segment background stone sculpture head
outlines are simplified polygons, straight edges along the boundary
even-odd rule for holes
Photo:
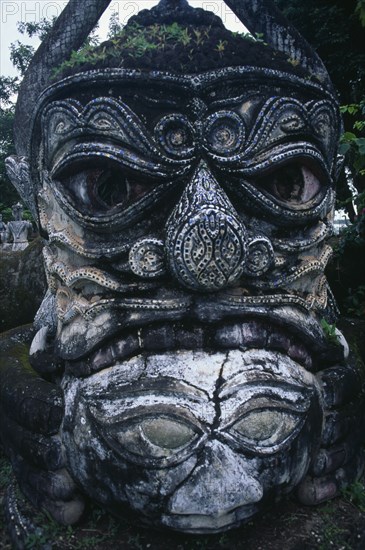
[[[23,206],[19,203],[12,205],[12,213],[14,221],[22,221],[23,213]]]
[[[346,344],[330,347],[320,320],[332,321],[336,310],[323,273],[331,253],[326,241],[332,230],[334,187],[338,169],[337,144],[341,129],[338,107],[328,75],[316,55],[268,2],[226,2],[253,32],[263,32],[267,46],[232,35],[214,15],[190,8],[185,2],[164,2],[131,20],[117,41],[101,46],[95,53],[96,65],[66,63],[42,92],[24,133],[18,136],[19,157],[9,159],[9,173],[38,218],[41,231],[48,242],[43,251],[50,290],[35,322],[39,331],[30,352],[34,368],[50,377],[61,377],[66,406],[62,434],[69,470],[84,492],[116,513],[127,504],[146,522],[192,532],[219,531],[235,526],[253,515],[267,501],[290,491],[302,482],[315,461],[324,433],[322,423],[324,409],[333,405],[322,384],[326,372],[347,371]],[[34,89],[25,92],[38,73],[50,74],[40,52],[33,61],[19,101],[17,118],[24,121],[26,104],[34,100]],[[67,32],[57,51],[48,37],[48,55],[59,64],[80,39]],[[93,2],[82,31],[87,34],[109,2]],[[57,32],[77,7],[72,0],[58,23]],[[328,428],[327,445],[338,441]],[[138,55],[138,40],[144,41],[144,54]],[[164,32],[167,46],[157,46]],[[221,498],[214,502],[219,483]],[[304,501],[308,490],[302,485]]]

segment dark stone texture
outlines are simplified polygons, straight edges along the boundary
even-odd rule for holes
[[[363,399],[362,367],[340,332],[330,325],[337,311],[328,295],[324,270],[332,252],[326,241],[333,216],[341,123],[337,101],[319,58],[266,0],[229,2],[254,31],[261,30],[278,55],[268,63],[261,45],[252,43],[242,65],[234,58],[233,37],[213,22],[214,40],[227,36],[227,50],[216,66],[211,41],[192,51],[193,62],[181,72],[160,72],[181,59],[180,50],[170,48],[133,69],[126,68],[118,50],[111,66],[100,66],[56,82],[46,89],[34,109],[30,131],[24,108],[47,83],[51,64],[67,56],[108,3],[86,0],[84,21],[79,3],[71,0],[32,62],[19,97],[17,120],[25,124],[24,136],[18,135],[18,149],[29,136],[29,162],[23,157],[12,157],[10,174],[18,188],[24,172],[23,195],[39,209],[40,231],[48,239],[44,252],[49,293],[37,318],[37,333],[32,342],[32,362],[43,378],[31,370],[25,344],[16,342],[1,355],[1,433],[21,489],[35,506],[45,508],[58,522],[73,523],[84,509],[71,475],[84,494],[118,515],[127,505],[146,524],[194,533],[212,533],[234,528],[297,487],[302,501],[312,505],[333,496],[362,472],[362,414],[354,431],[342,418],[357,414]],[[178,15],[180,6],[194,17],[198,37],[202,15],[180,2],[164,0],[153,13]],[[283,52],[292,58],[287,72],[280,61]],[[192,65],[202,72],[191,74]]]
[[[43,241],[39,238],[30,243],[25,250],[17,252],[12,252],[4,250],[0,248],[0,302],[1,306],[0,327],[0,332],[6,331],[12,328],[28,323],[32,322],[46,292],[47,286],[43,263],[42,253]]]
[[[0,355],[1,368],[0,373],[1,407],[16,420],[26,429],[32,430],[35,426],[40,434],[55,434],[58,430],[63,417],[63,402],[61,390],[56,386],[40,378],[30,367],[28,357],[29,349],[23,344],[18,344]]]

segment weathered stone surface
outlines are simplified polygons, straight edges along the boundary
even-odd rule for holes
[[[47,509],[58,522],[68,524],[76,522],[80,517],[84,509],[84,502],[66,468],[65,456],[59,431],[64,413],[64,400],[60,387],[40,377],[29,365],[29,346],[35,332],[33,327],[26,326],[0,334],[0,442],[11,461],[16,478],[23,493],[35,507]],[[10,517],[17,518],[16,509]],[[8,504],[13,510],[13,504]]]
[[[47,286],[43,263],[42,252],[43,244],[41,239],[35,239],[25,250],[16,252],[6,251],[0,248],[0,301],[1,305],[0,326],[0,332],[5,331],[23,324],[32,322],[46,292]]]
[[[17,113],[27,126],[23,136],[17,136],[21,154],[26,136],[31,157],[11,157],[8,171],[39,219],[41,234],[48,236],[44,252],[48,292],[37,315],[29,359],[11,352],[1,368],[2,415],[0,425],[21,489],[36,506],[46,508],[59,522],[75,522],[82,510],[84,494],[119,515],[132,512],[145,524],[195,533],[211,533],[233,528],[296,488],[301,500],[310,505],[331,497],[359,475],[363,467],[361,447],[364,420],[362,367],[340,332],[331,327],[336,315],[335,305],[327,295],[325,268],[332,252],[327,243],[333,217],[335,180],[339,171],[338,142],[341,124],[337,100],[320,60],[295,31],[287,26],[269,2],[230,2],[254,30],[262,29],[267,42],[299,62],[291,64],[278,51],[249,42],[240,44],[243,62],[186,71],[186,59],[176,72],[157,70],[146,52],[141,66],[126,67],[119,55],[117,66],[77,67],[68,78],[54,81],[42,94],[33,113],[24,114],[24,107],[49,75],[49,63],[76,45],[107,2],[89,0],[85,23],[71,18],[80,14],[78,3],[72,0],[44,43],[50,48],[45,60],[43,44],[24,81],[30,83],[29,98],[22,87]],[[154,33],[172,23],[175,37],[182,11],[199,35],[211,39],[210,31],[228,33],[217,18],[190,7],[185,0],[162,0],[159,6],[134,18],[140,29],[154,21]],[[357,418],[357,429],[352,431],[350,419]],[[164,47],[156,55],[168,58]]]
[[[131,509],[142,514],[145,522],[191,532],[215,532],[229,528],[252,516],[264,503],[266,493],[279,495],[292,489],[307,471],[313,451],[318,445],[321,429],[320,390],[315,377],[284,356],[252,352],[207,353],[188,351],[172,352],[159,355],[138,356],[81,381],[72,377],[64,378],[66,411],[63,427],[63,438],[71,471],[81,484],[85,492],[109,508],[114,509],[114,501],[128,505]]]

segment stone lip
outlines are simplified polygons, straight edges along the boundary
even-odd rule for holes
[[[258,511],[258,505],[251,505],[245,507],[239,508],[219,517],[187,514],[178,516],[176,515],[163,515],[161,519],[162,525],[174,530],[181,531],[185,533],[198,534],[212,534],[221,533],[236,528],[249,521]]]
[[[325,366],[343,360],[343,348],[337,345],[334,353],[333,346],[329,345],[323,334],[309,330],[298,318],[296,324],[291,323],[277,312],[276,315],[257,316],[244,319],[227,319],[223,322],[207,323],[198,321],[192,322],[165,322],[146,325],[140,328],[130,327],[102,344],[100,348],[79,359],[65,362],[66,372],[75,376],[85,377],[142,353],[165,352],[183,350],[207,351],[211,352],[238,349],[244,351],[252,348],[279,352],[289,357],[308,370],[313,371],[321,370]]]

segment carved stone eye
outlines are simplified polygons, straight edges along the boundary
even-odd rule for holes
[[[128,177],[120,168],[104,166],[96,166],[93,168],[80,170],[58,178],[64,191],[77,209],[88,214],[94,214],[103,213],[113,208],[127,206],[140,198],[151,189],[151,185],[146,184],[144,181]]]
[[[177,449],[186,445],[195,438],[195,432],[188,426],[174,420],[170,420],[166,418],[157,418],[153,419],[146,419],[141,424],[141,430],[145,437],[153,444],[160,447],[168,449]]]
[[[113,440],[123,449],[133,455],[138,455],[147,459],[160,459],[167,458],[184,449],[194,441],[198,439],[198,433],[194,429],[184,422],[162,416],[163,417],[148,417],[128,425],[116,427],[113,431]]]
[[[191,125],[187,118],[183,115],[176,114],[172,114],[164,117],[159,121],[155,128],[155,135],[157,140],[164,150],[171,156],[179,158],[185,158],[191,156],[194,149],[193,130]]]
[[[188,419],[183,415],[171,414],[167,412],[157,411],[144,414],[139,410],[131,416],[126,418],[124,413],[113,418],[109,413],[93,405],[89,409],[91,423],[97,430],[100,436],[116,453],[127,457],[134,462],[144,464],[157,465],[174,463],[185,459],[204,439],[204,433],[200,426],[193,420]]]
[[[248,445],[263,448],[271,448],[279,445],[283,443],[291,436],[297,433],[303,417],[290,411],[271,409],[264,409],[260,410],[254,410],[248,413],[231,427],[231,431],[234,433]]]
[[[316,175],[307,167],[298,163],[293,163],[281,167],[263,177],[256,180],[256,185],[260,188],[268,192],[280,201],[294,205],[302,205],[313,199],[319,192],[322,186],[320,181]]]
[[[245,129],[243,120],[236,113],[229,111],[221,111],[211,115],[207,120],[205,127],[204,136],[206,144],[209,150],[219,155],[232,155],[240,149],[244,141],[245,135]]]
[[[114,170],[102,170],[96,171],[90,171],[89,178],[95,177],[95,194],[98,199],[108,206],[112,207],[118,204],[125,202],[128,196],[128,192],[127,181],[125,177],[121,172]]]

